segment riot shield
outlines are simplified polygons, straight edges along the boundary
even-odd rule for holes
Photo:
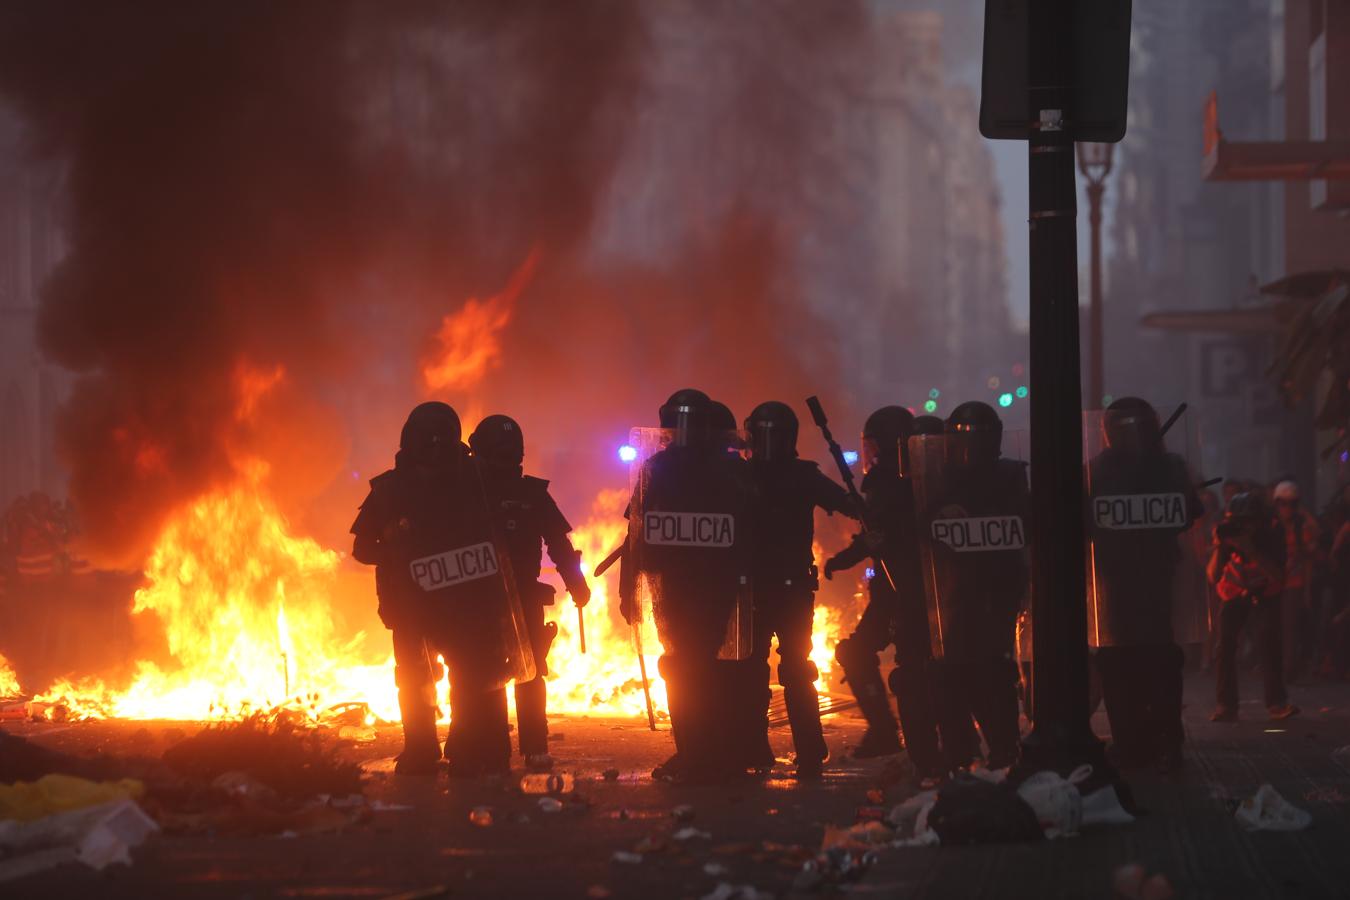
[[[1135,442],[1107,436],[1111,416],[1120,414],[1108,410],[1084,412],[1084,468],[1088,546],[1087,618],[1089,643],[1092,647],[1201,642],[1208,630],[1208,607],[1202,562],[1182,537],[1191,530],[1199,504],[1190,458],[1191,446],[1186,414],[1176,419],[1160,445],[1137,446]],[[1168,421],[1172,409],[1158,409],[1160,421]]]
[[[920,556],[934,659],[955,662],[981,662],[1013,655],[1016,620],[1029,588],[1029,495],[1026,467],[1019,459],[1023,439],[1020,432],[1005,432],[1003,439],[1004,457],[992,466],[971,469],[954,462],[946,435],[916,435],[908,441],[913,474]]]
[[[421,617],[431,643],[449,659],[454,656],[462,671],[470,672],[476,684],[489,691],[514,680],[523,682],[535,679],[537,671],[528,630],[507,546],[497,530],[477,464],[466,458],[456,478],[432,486],[432,498],[423,497],[413,507],[422,510],[416,521],[404,520],[403,533],[396,545],[396,572],[409,580],[411,593],[420,598]]]
[[[739,452],[745,441],[738,431],[712,437],[705,448],[674,447],[671,429],[633,428],[628,444],[638,450],[629,473],[633,486],[625,564],[635,572],[633,629],[635,645],[647,652],[658,646],[673,654],[714,655],[720,659],[745,659],[751,655],[753,598],[749,579],[747,475]]]

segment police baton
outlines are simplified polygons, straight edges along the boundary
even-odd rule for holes
[[[622,543],[595,567],[594,574],[597,577],[601,576],[619,560],[624,555],[626,543]]]
[[[1165,436],[1182,415],[1186,412],[1188,405],[1186,402],[1182,402],[1163,425],[1160,430],[1160,437]]]
[[[646,668],[641,636],[641,621],[632,625],[646,707],[650,730],[657,731],[649,677]]]
[[[827,443],[831,455],[835,461],[849,495],[858,508],[863,534],[867,536],[870,532],[864,512],[865,505],[855,485],[852,472],[844,457],[842,448],[833,437],[828,425],[826,415],[817,396],[807,397],[806,402],[815,423],[820,429]],[[885,577],[893,592],[897,588],[886,563],[879,554],[873,557],[877,567]]]

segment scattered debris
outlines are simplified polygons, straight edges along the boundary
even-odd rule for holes
[[[446,885],[435,885],[426,888],[422,888],[385,896],[381,900],[428,900],[450,894],[450,888]]]
[[[134,800],[143,797],[145,789],[141,782],[129,779],[99,782],[64,774],[49,774],[31,782],[20,782],[10,785],[0,784],[0,820],[34,821],[65,812],[122,800]]]
[[[563,808],[563,803],[554,797],[549,796],[539,798],[538,802],[538,806],[541,811],[545,813],[555,813],[560,812]]]
[[[0,863],[0,882],[29,875],[69,862],[78,862],[100,871],[112,863],[131,864],[130,849],[138,845],[160,828],[134,801],[124,798],[109,802],[54,814],[30,821],[8,820],[0,822],[0,847],[9,858]]]
[[[1141,864],[1132,863],[1116,869],[1113,880],[1113,888],[1117,896],[1125,900],[1170,900],[1176,895],[1167,877],[1159,873],[1150,877]]]
[[[469,820],[473,825],[480,827],[487,827],[493,825],[493,812],[490,806],[477,806],[470,811]]]
[[[1332,759],[1344,767],[1350,768],[1350,744],[1334,750],[1331,754]]]
[[[1091,766],[1083,766],[1071,773],[1067,779],[1052,771],[1044,771],[1033,774],[1018,786],[1017,793],[1035,813],[1046,838],[1077,835],[1083,816],[1083,798],[1077,786],[1091,776],[1092,770]]]
[[[688,821],[693,819],[695,811],[693,805],[684,804],[675,806],[671,810],[671,816],[678,821]]]
[[[612,891],[603,885],[596,884],[588,887],[586,892],[586,896],[595,900],[603,900],[612,896]]]
[[[1255,795],[1242,803],[1235,813],[1236,820],[1248,831],[1298,831],[1308,828],[1312,821],[1311,814],[1290,804],[1269,784],[1262,784]]]
[[[545,794],[558,795],[571,793],[575,788],[575,777],[570,773],[528,773],[521,778],[520,785],[521,791],[526,794]]]
[[[927,818],[927,823],[939,836],[943,845],[954,845],[1043,840],[1044,835],[1035,812],[1012,787],[961,774],[938,789],[935,802]]]
[[[613,782],[618,780],[620,775],[620,769],[611,767],[604,770],[602,774],[603,781]]]
[[[675,841],[684,842],[697,838],[704,839],[711,839],[712,833],[692,827],[684,827],[674,832],[672,836]]]
[[[768,892],[762,892],[751,885],[734,885],[720,881],[713,891],[703,896],[700,900],[773,900],[773,894]]]
[[[232,770],[221,774],[211,781],[212,786],[232,796],[245,797],[264,803],[273,803],[277,798],[276,792],[269,786],[264,784],[246,772]]]
[[[626,864],[639,864],[644,860],[641,854],[625,851],[615,851],[611,857],[614,862]]]
[[[715,878],[725,874],[729,871],[728,867],[720,863],[714,862],[708,862],[703,867],[704,873]]]
[[[209,782],[227,772],[242,771],[276,791],[279,796],[292,798],[311,797],[319,794],[342,795],[361,792],[359,765],[339,757],[337,744],[318,732],[303,730],[284,718],[269,718],[256,714],[241,721],[209,726],[165,751],[163,760],[170,768],[187,777]]]

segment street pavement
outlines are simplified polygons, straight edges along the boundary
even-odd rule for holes
[[[558,769],[576,774],[578,787],[559,812],[546,812],[511,779],[482,782],[395,778],[390,771],[398,732],[383,728],[374,742],[354,748],[369,772],[365,796],[375,808],[370,822],[336,833],[289,837],[161,835],[133,851],[133,865],[96,872],[73,865],[0,886],[0,897],[47,897],[366,898],[409,894],[416,897],[703,897],[722,883],[751,886],[769,896],[788,896],[803,860],[818,851],[827,825],[850,825],[864,806],[894,806],[908,790],[891,783],[885,761],[849,762],[843,749],[861,736],[861,722],[847,713],[830,718],[826,734],[837,759],[819,784],[797,785],[784,762],[769,779],[721,787],[673,787],[651,782],[648,772],[671,751],[668,731],[651,732],[640,722],[557,716],[551,721]],[[1312,685],[1293,689],[1305,715],[1278,725],[1267,722],[1259,703],[1244,703],[1239,724],[1209,724],[1211,679],[1198,673],[1187,680],[1190,767],[1180,776],[1127,773],[1137,800],[1149,812],[1135,823],[1050,842],[1001,846],[886,849],[860,881],[843,886],[849,895],[927,898],[1109,898],[1115,869],[1132,862],[1168,876],[1179,898],[1350,898],[1350,773],[1333,759],[1332,750],[1350,744],[1350,685]],[[93,722],[69,725],[25,724],[4,726],[48,746],[74,752],[159,753],[186,727],[169,723]],[[1233,820],[1233,807],[1266,782],[1315,817],[1311,829],[1295,834],[1243,833]],[[790,751],[787,729],[774,729],[774,747],[785,760]],[[474,825],[470,813],[489,807],[492,825]],[[606,769],[619,769],[617,780],[604,780]],[[682,828],[698,832],[677,841]]]

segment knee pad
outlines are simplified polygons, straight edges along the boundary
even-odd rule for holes
[[[777,675],[779,686],[788,687],[813,684],[819,677],[818,667],[809,659],[803,660],[780,660],[777,670]]]

